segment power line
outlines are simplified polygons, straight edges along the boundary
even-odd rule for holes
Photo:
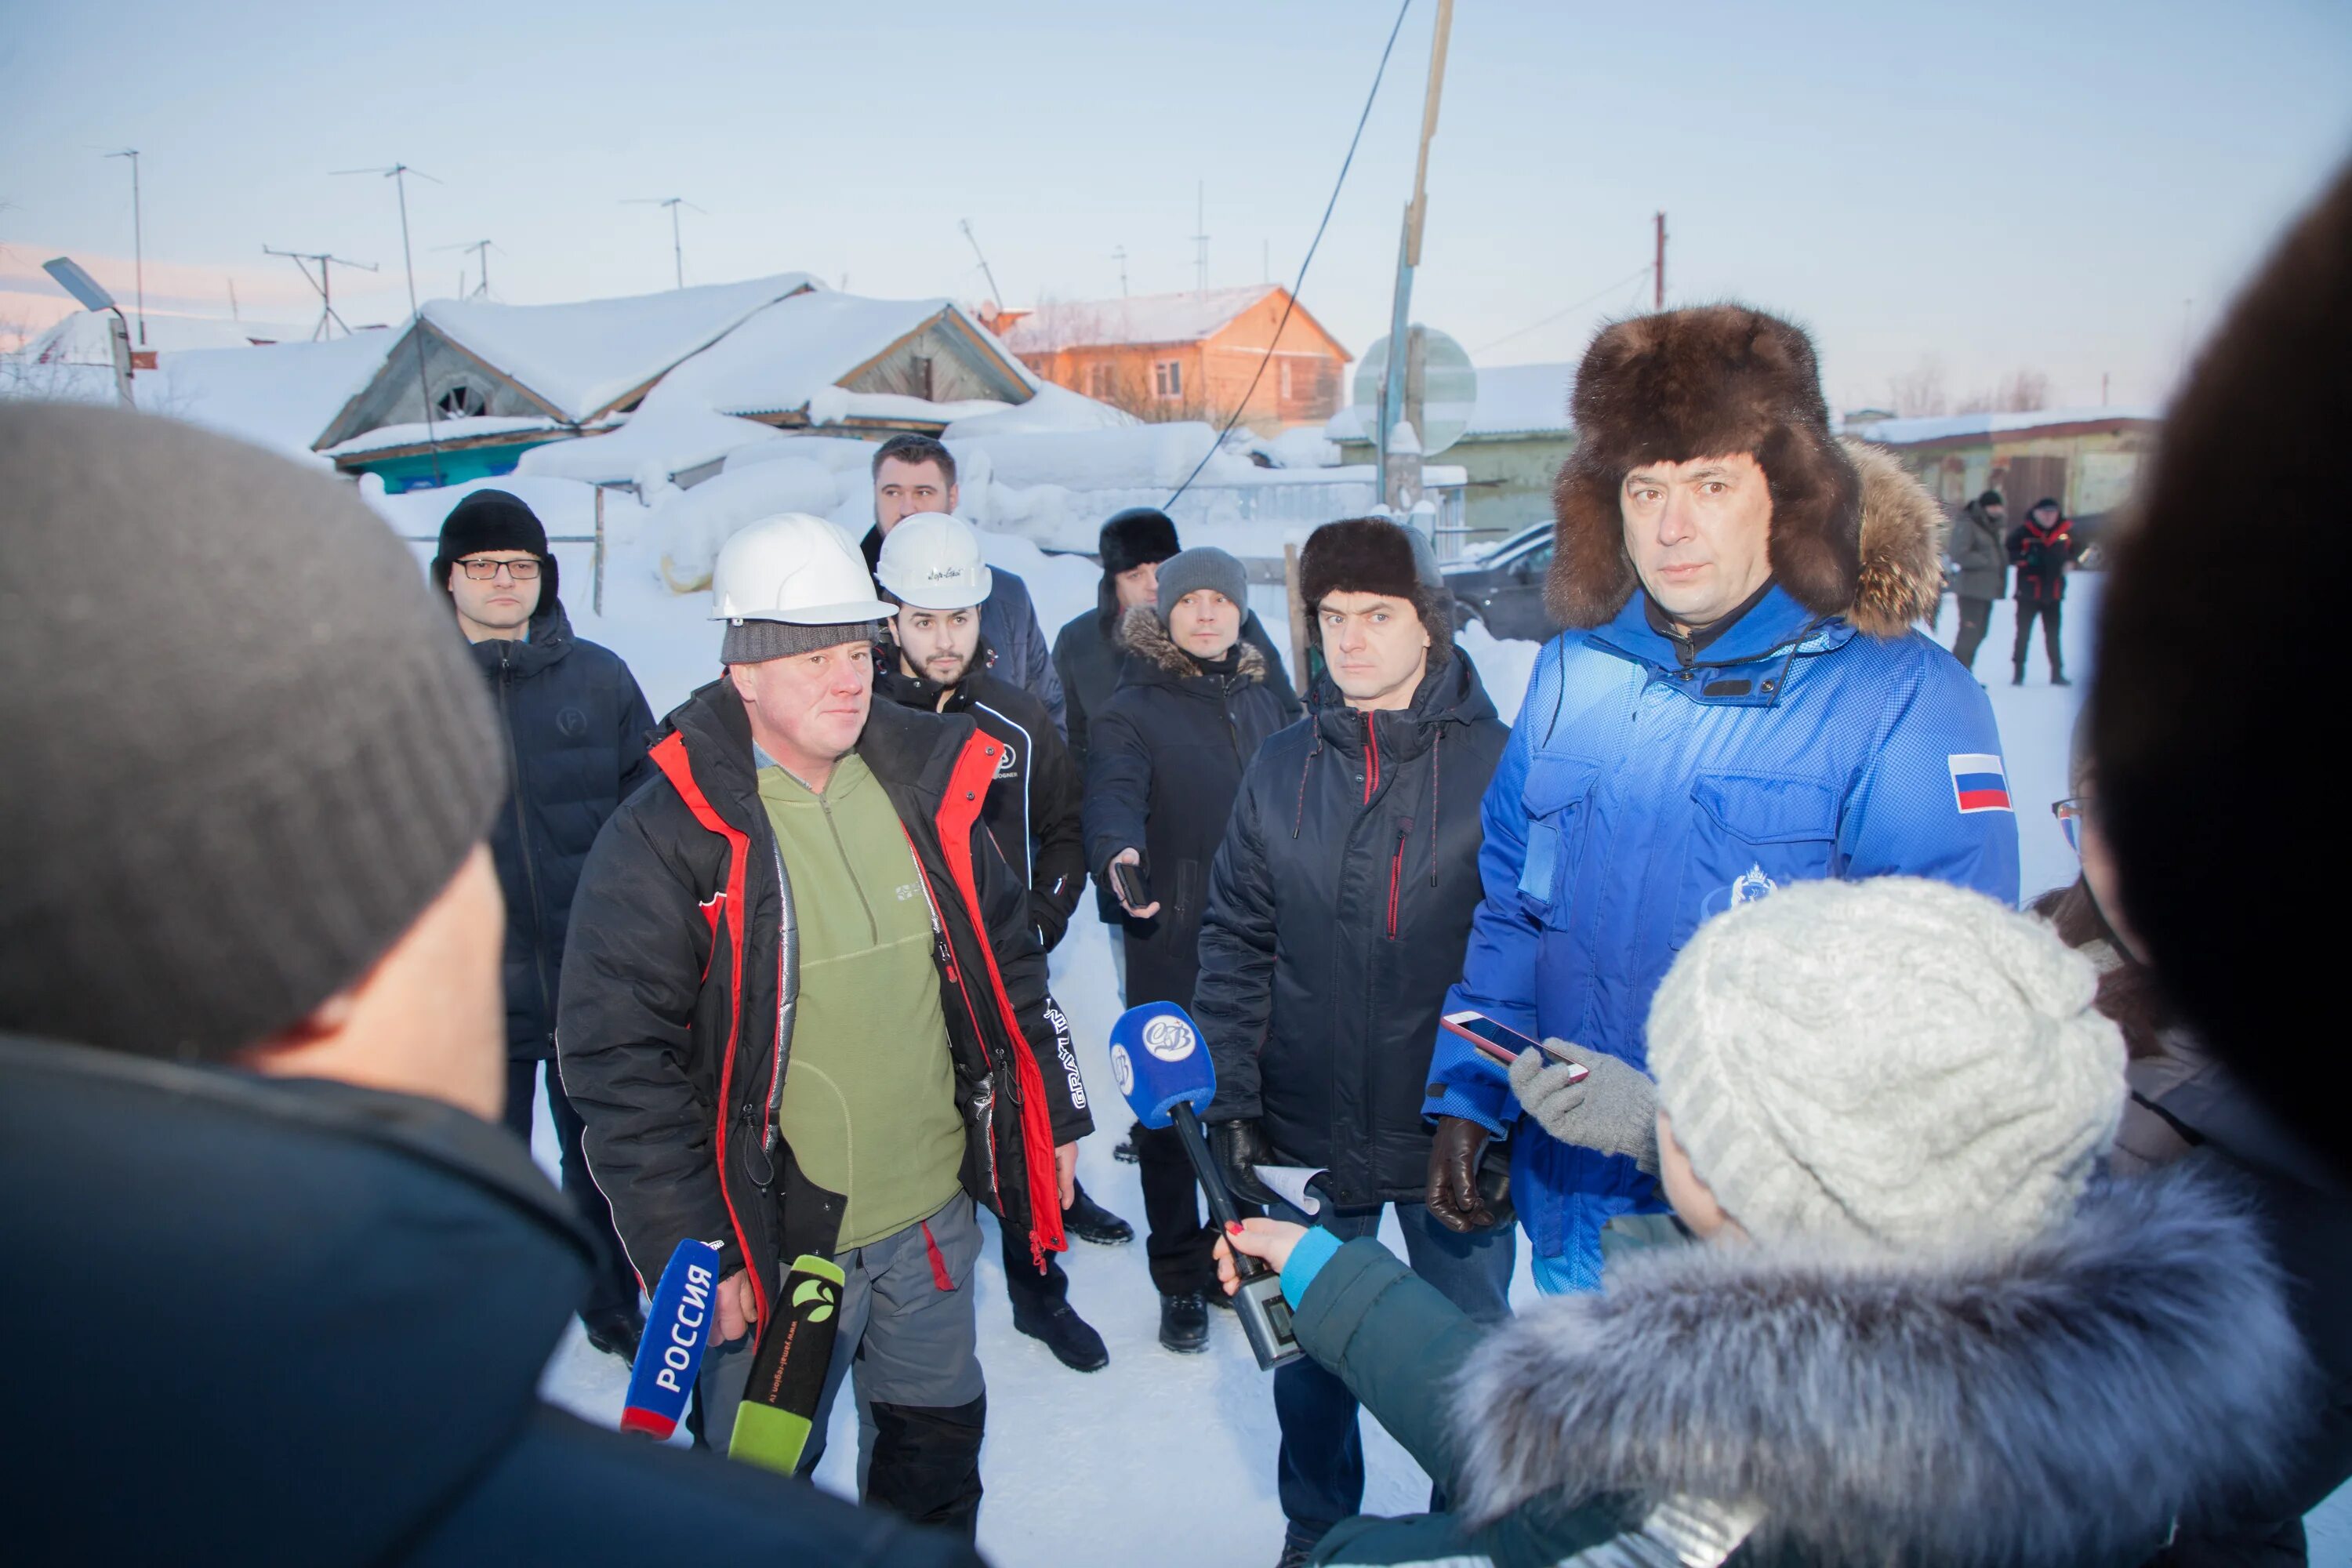
[[[1299,297],[1305,279],[1343,189],[1392,49],[1412,0],[1403,0],[1381,57],[1375,75],[1329,199],[1297,275],[1282,316],[1257,368],[1234,409],[1199,463],[1162,506],[1163,512],[1172,507],[1202,470],[1237,423],[1273,356]]]
[[[1646,263],[1634,271],[1586,297],[1535,322],[1471,350],[1474,355],[1486,351],[1540,329],[1599,300],[1624,286],[1652,274],[1653,265]]]

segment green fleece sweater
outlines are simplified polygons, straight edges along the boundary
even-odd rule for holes
[[[934,1213],[956,1194],[964,1147],[927,903],[911,848],[886,791],[853,752],[838,762],[823,795],[814,793],[779,766],[759,769],[760,792],[790,875],[801,942],[800,994],[779,1115],[780,1131],[807,1176],[846,1199],[837,1252],[877,1242]]]

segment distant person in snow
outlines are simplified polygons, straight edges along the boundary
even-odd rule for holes
[[[1804,883],[1717,915],[1697,930],[1656,990],[1646,1026],[1657,1084],[1622,1066],[1602,1144],[1658,1172],[1678,1223],[1675,1240],[1613,1264],[1609,1289],[1541,1302],[1500,1328],[1477,1323],[1373,1240],[1255,1218],[1225,1239],[1277,1267],[1298,1337],[1448,1493],[1451,1514],[1343,1521],[1310,1561],[1354,1563],[2027,1563],[2096,1568],[2223,1560],[2168,1554],[2181,1524],[2273,1480],[2296,1442],[2291,1416],[2309,1370],[2284,1286],[2227,1173],[2196,1159],[2132,1180],[2100,1173],[2126,1099],[2123,1041],[2093,1005],[2094,972],[2042,922],[1969,890],[1911,877]]]
[[[1943,517],[1937,504],[1885,456],[1832,437],[1811,342],[1790,323],[1728,304],[1641,316],[1601,330],[1580,367],[1572,409],[1580,441],[1556,484],[1557,542],[1548,595],[1567,630],[1543,647],[1484,805],[1483,891],[1461,979],[1444,1003],[1643,1068],[1650,995],[1704,918],[1805,879],[1911,875],[1949,879],[2013,906],[2019,892],[2019,838],[1987,694],[1916,626],[1937,590]],[[1493,1223],[1476,1178],[1489,1140],[1509,1137],[1512,1199],[1533,1246],[1537,1282],[1549,1292],[1598,1288],[1605,1246],[1639,1245],[1670,1228],[1656,1180],[1631,1160],[1562,1144],[1525,1121],[1503,1070],[1450,1035],[1438,1037],[1424,1112],[1437,1120],[1427,1201],[1439,1219],[1468,1232]]]
[[[845,1377],[856,1380],[863,1500],[970,1538],[977,1529],[986,1404],[972,1291],[984,1202],[1030,1250],[1034,1266],[1062,1247],[1078,1139],[1092,1129],[1065,1019],[1050,994],[1028,886],[990,834],[975,782],[993,778],[1004,748],[969,717],[873,702],[874,645],[888,615],[854,545],[830,521],[790,513],[743,528],[719,550],[712,583],[724,671],[667,717],[651,752],[662,777],[634,795],[601,833],[582,879],[562,988],[559,1041],[566,1083],[587,1124],[588,1155],[641,1273],[656,1272],[683,1237],[715,1239],[723,1258],[697,1394],[708,1442],[729,1442],[751,1365],[755,1329],[771,1318],[789,1260],[807,1252],[831,1258],[845,1274],[836,1344],[801,1473],[820,1462],[828,1411]]]
[[[1327,673],[1310,694],[1308,717],[1268,740],[1244,772],[1230,824],[1213,863],[1192,1010],[1216,1066],[1217,1097],[1205,1118],[1232,1188],[1284,1218],[1304,1217],[1261,1185],[1258,1164],[1320,1169],[1331,1205],[1319,1220],[1337,1236],[1372,1236],[1392,1208],[1414,1271],[1474,1319],[1507,1317],[1515,1235],[1507,1220],[1484,1233],[1462,1237],[1430,1217],[1424,1200],[1431,1134],[1421,1112],[1441,1004],[1461,964],[1478,897],[1479,802],[1508,736],[1467,656],[1451,642],[1446,609],[1420,572],[1410,530],[1382,518],[1328,522],[1307,536],[1299,574]],[[1278,1367],[1272,1388],[1282,1434],[1277,1486],[1287,1524],[1285,1561],[1302,1559],[1332,1525],[1361,1510],[1365,1467],[1353,1396],[1337,1376],[1308,1360]]]
[[[982,819],[999,848],[1029,887],[1032,921],[1048,952],[1060,941],[1087,883],[1080,821],[1082,782],[1038,700],[990,671],[979,620],[993,574],[969,523],[945,514],[919,514],[902,520],[885,542],[877,573],[885,598],[895,606],[888,640],[876,646],[876,695],[923,712],[966,713],[1003,749],[983,802]],[[1109,1359],[1101,1337],[1067,1304],[1068,1279],[1055,1256],[1048,1252],[1041,1270],[1018,1230],[1005,1228],[1002,1254],[1016,1330],[1045,1343],[1064,1364],[1086,1373],[1100,1369]],[[1064,1209],[1065,1230],[1099,1245],[1132,1241],[1133,1228],[1090,1199],[1074,1178],[1071,1201]]]
[[[558,569],[541,521],[519,497],[492,488],[466,495],[445,519],[431,570],[490,686],[514,774],[509,801],[492,823],[491,847],[506,909],[504,983],[509,1063],[504,1120],[529,1145],[533,1127],[536,1084],[543,1078],[560,1152],[562,1184],[600,1247],[602,1261],[580,1314],[591,1344],[625,1360],[635,1356],[643,1326],[638,1281],[614,1229],[610,1207],[590,1173],[582,1145],[583,1123],[565,1091],[555,1059],[556,1004],[565,936],[579,874],[599,830],[626,795],[654,773],[645,750],[654,720],[626,663],[608,648],[575,637],[558,595]]]
[[[1157,573],[1157,603],[1127,610],[1118,637],[1127,655],[1117,691],[1093,717],[1084,822],[1088,866],[1108,885],[1115,862],[1145,883],[1140,900],[1120,897],[1128,1004],[1193,1002],[1211,860],[1222,845],[1244,770],[1263,742],[1299,716],[1297,702],[1270,686],[1264,654],[1240,637],[1246,578],[1240,561],[1220,549],[1196,547],[1164,563]],[[1202,1224],[1193,1171],[1175,1129],[1139,1127],[1130,1134],[1141,1170],[1151,1274],[1161,1299],[1160,1339],[1164,1347],[1185,1354],[1206,1349],[1206,1295],[1214,1286],[1211,1235]]]
[[[541,1380],[600,1263],[579,1214],[498,1121],[510,1074],[492,826],[509,804],[507,746],[482,679],[412,552],[344,484],[182,423],[89,407],[0,404],[0,721],[14,746],[0,851],[0,1244],[10,1264],[0,1331],[16,1346],[0,1412],[28,1440],[10,1456],[10,1557],[26,1563],[457,1563],[550,1561],[596,1568],[646,1568],[688,1542],[714,1562],[977,1564],[970,1549],[772,1475],[623,1436],[541,1402]]]
[[[2055,498],[2044,498],[2033,504],[2025,520],[2011,531],[2006,542],[2009,560],[2017,566],[2017,616],[2013,656],[2013,685],[2022,686],[2032,626],[2038,618],[2042,623],[2052,686],[2071,685],[2063,672],[2061,642],[2061,613],[2067,573],[2072,570],[2078,552],[2069,521],[2061,516],[2061,504]]]
[[[956,461],[946,446],[930,437],[902,433],[882,443],[872,460],[876,521],[860,544],[869,571],[877,565],[883,541],[902,518],[919,513],[955,513],[960,501]],[[1011,571],[993,571],[990,595],[982,607],[981,634],[991,650],[991,668],[998,677],[1030,691],[1045,708],[1057,731],[1065,726],[1064,692],[1024,580]]]
[[[2009,556],[2004,528],[2007,510],[2000,492],[1989,489],[1966,507],[1951,525],[1947,551],[1955,566],[1954,587],[1958,603],[1958,626],[1951,653],[1972,673],[1973,660],[1987,632],[1993,602],[2006,596]]]
[[[1159,567],[1181,550],[1174,522],[1158,508],[1138,507],[1120,510],[1104,522],[1097,536],[1101,576],[1096,606],[1066,622],[1055,636],[1052,657],[1064,691],[1066,731],[1072,756],[1082,779],[1087,770],[1091,722],[1117,689],[1126,652],[1117,642],[1118,621],[1130,609],[1156,603]],[[1255,613],[1244,609],[1241,638],[1257,649],[1266,663],[1265,683],[1288,702],[1297,700],[1280,654]],[[1106,883],[1097,881],[1097,908],[1100,920],[1115,928],[1109,948],[1124,994],[1125,950],[1116,932],[1120,918],[1116,894]]]

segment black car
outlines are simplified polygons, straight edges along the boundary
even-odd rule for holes
[[[1457,629],[1476,619],[1496,637],[1546,641],[1562,628],[1544,605],[1544,586],[1554,552],[1553,523],[1547,521],[1523,529],[1475,557],[1444,564],[1441,570],[1455,600]]]

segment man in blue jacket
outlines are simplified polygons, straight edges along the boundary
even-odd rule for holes
[[[1581,363],[1571,406],[1580,443],[1556,482],[1557,543],[1547,595],[1567,630],[1544,647],[1482,809],[1481,901],[1449,1010],[1476,1009],[1531,1037],[1557,1037],[1645,1068],[1644,1017],[1660,978],[1703,919],[1797,879],[1906,874],[1949,880],[2013,904],[2019,894],[2018,839],[1995,723],[1985,693],[1944,650],[1912,628],[1937,596],[1942,515],[1928,495],[1884,456],[1832,437],[1811,342],[1796,326],[1741,306],[1654,313],[1604,328]],[[1531,1243],[1538,1285],[1554,1293],[1599,1286],[1604,1228],[1633,1241],[1666,1209],[1654,1181],[1627,1158],[1567,1146],[1523,1121],[1504,1071],[1441,1030],[1423,1111],[1436,1121],[1427,1204],[1438,1219],[1465,1232],[1492,1222],[1475,1177],[1487,1142],[1511,1139],[1513,1199]]]
[[[504,1121],[528,1145],[532,1136],[538,1080],[544,1077],[565,1189],[600,1249],[599,1264],[579,1311],[588,1340],[599,1351],[634,1358],[642,1329],[638,1281],[615,1234],[609,1205],[590,1174],[583,1150],[584,1124],[566,1092],[554,1059],[557,990],[572,899],[591,846],[621,801],[655,773],[646,753],[653,716],[632,673],[619,654],[575,636],[558,595],[558,570],[541,522],[523,500],[503,489],[484,489],[463,497],[445,519],[432,571],[488,683],[502,726],[511,791],[491,825],[490,844],[505,906],[504,982],[509,1058]]]

